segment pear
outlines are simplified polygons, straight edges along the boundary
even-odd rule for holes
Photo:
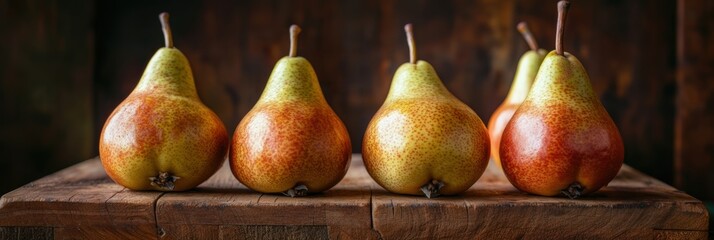
[[[315,72],[309,61],[296,55],[297,36],[301,29],[296,25],[291,25],[290,30],[291,43],[289,56],[284,57],[277,62],[258,101],[237,126],[230,148],[230,167],[235,177],[248,188],[265,193],[281,193],[292,197],[325,191],[337,184],[346,174],[351,158],[351,142],[345,126],[325,100]]]
[[[540,67],[533,85],[526,99],[516,111],[504,130],[501,141],[500,155],[504,172],[510,182],[521,191],[544,196],[554,196],[562,194],[572,199],[596,191],[610,182],[617,174],[623,162],[624,156],[624,147],[618,129],[593,90],[588,75],[579,60],[571,54],[563,51],[562,38],[569,3],[561,0],[558,4],[558,20],[556,38],[556,50],[548,53]]]
[[[386,100],[370,122],[364,135],[362,152],[365,165],[370,175],[380,186],[393,193],[416,195],[424,195],[429,198],[441,195],[452,195],[464,192],[478,180],[487,166],[489,153],[489,139],[486,127],[476,113],[450,93],[441,81],[434,69],[427,61],[417,61],[411,24],[406,24],[405,29],[410,50],[410,62],[402,64],[396,71]]]
[[[504,128],[520,105],[526,98],[540,66],[547,53],[545,49],[539,49],[537,43],[528,28],[526,22],[521,22],[516,26],[527,42],[531,49],[522,55],[518,64],[513,82],[506,98],[498,108],[494,112],[489,120],[488,127],[491,143],[491,156],[495,163],[500,166],[499,148],[502,133]]]
[[[215,173],[223,163],[228,149],[228,135],[222,121],[208,108],[201,101],[197,93],[191,69],[186,58],[178,49],[174,48],[167,13],[162,13],[160,17],[165,37],[166,47],[159,49],[149,62],[138,84],[126,99],[116,107],[107,120],[101,133],[99,145],[101,161],[109,177],[119,184],[130,189],[136,190],[181,191],[194,188]]]

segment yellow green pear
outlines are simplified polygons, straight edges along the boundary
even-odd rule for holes
[[[228,148],[228,135],[222,121],[208,108],[200,100],[195,87],[193,76],[188,60],[173,44],[167,13],[162,13],[160,17],[164,32],[166,47],[159,49],[149,62],[138,84],[128,97],[115,109],[107,120],[101,133],[99,145],[101,161],[109,177],[119,184],[133,190],[181,191],[194,188],[215,173],[224,161]]]
[[[346,127],[329,105],[323,95],[315,72],[309,61],[302,57],[297,56],[297,36],[301,29],[296,24],[290,27],[291,41],[290,54],[278,61],[258,102],[240,122],[235,131],[230,149],[230,166],[234,175],[241,183],[254,190],[265,193],[282,193],[292,197],[325,191],[338,183],[346,174],[351,158],[351,143]]]
[[[519,61],[513,82],[506,98],[498,108],[494,112],[489,120],[488,127],[491,143],[491,156],[495,163],[500,167],[499,147],[503,130],[517,109],[526,98],[542,62],[548,52],[543,49],[539,49],[536,41],[525,22],[520,22],[517,27],[530,47],[530,50],[523,54]]]
[[[410,62],[402,64],[396,71],[386,100],[370,122],[364,135],[362,152],[366,168],[371,176],[377,183],[390,192],[414,195],[424,195],[429,198],[441,195],[452,195],[462,193],[472,186],[481,176],[487,165],[490,150],[488,132],[482,121],[474,111],[451,94],[444,85],[431,65],[424,61],[417,61],[411,24],[406,24],[405,29],[410,50]]]

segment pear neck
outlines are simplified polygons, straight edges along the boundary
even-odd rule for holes
[[[323,103],[327,104],[322,92],[315,72],[309,61],[302,57],[291,57],[287,56],[279,60],[276,64],[269,78],[265,88],[258,103],[275,102],[302,101]]]
[[[529,92],[534,81],[540,66],[546,54],[545,50],[538,50],[538,52],[530,50],[524,54],[519,61],[514,79],[505,101],[514,104],[520,104],[525,100]]]
[[[578,59],[566,52],[562,56],[555,51],[551,51],[544,60],[533,85],[530,93],[528,99],[555,99],[572,104],[574,103],[593,102],[591,101],[599,102],[599,98],[592,88],[588,75],[586,71]],[[562,101],[565,97],[569,101]]]
[[[188,61],[184,55],[176,48],[162,48],[157,51],[149,62],[138,84],[133,92],[138,92],[159,93],[190,98],[198,99],[198,95],[196,89],[191,69]]]
[[[387,99],[387,101],[400,99],[415,98],[428,98],[432,99],[437,98],[451,98],[453,96],[444,85],[431,65],[424,61],[419,61],[415,64],[409,63],[402,64],[397,70],[393,78]]]

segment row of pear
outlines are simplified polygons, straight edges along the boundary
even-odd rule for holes
[[[587,73],[578,59],[563,50],[562,39],[569,2],[558,2],[558,17],[555,50],[549,53],[539,48],[523,22],[517,26],[532,49],[522,56],[508,97],[491,117],[488,129],[474,111],[450,93],[429,63],[417,59],[411,23],[405,26],[411,60],[397,68],[386,100],[370,122],[364,134],[362,152],[366,170],[379,185],[391,192],[432,197],[462,193],[472,186],[484,172],[490,157],[501,167],[509,181],[518,189],[529,193],[547,196],[564,195],[573,198],[596,191],[614,178],[623,163],[624,148],[617,128],[592,89]],[[237,126],[231,140],[220,118],[201,102],[196,91],[188,60],[173,44],[167,13],[161,13],[160,17],[166,45],[153,56],[135,89],[111,114],[103,127],[99,144],[101,161],[108,175],[117,183],[134,190],[182,191],[196,187],[216,172],[228,154],[231,170],[238,181],[253,190],[266,193],[283,193],[293,197],[329,190],[345,176],[351,160],[351,142],[344,124],[325,101],[315,73],[307,59],[297,56],[298,25],[290,26],[290,53],[276,63],[260,99]]]

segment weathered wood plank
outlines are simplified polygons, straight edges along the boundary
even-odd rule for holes
[[[155,229],[155,218],[153,206],[154,202],[161,194],[157,192],[138,192],[126,190],[121,186],[116,184],[107,177],[98,158],[94,158],[38,180],[4,195],[0,200],[0,226],[38,226],[69,227],[91,225],[121,226],[125,225],[148,226]]]
[[[695,239],[707,239],[708,235],[706,231],[690,231],[670,230],[655,230],[655,234],[653,239],[664,240],[674,240]]]
[[[30,239],[43,240],[47,240],[54,239],[54,233],[52,227],[0,227],[0,239],[7,240],[23,240]]]
[[[685,230],[707,232],[708,214],[702,203],[694,198],[663,183],[646,176],[627,166],[623,166],[618,176],[606,187],[590,196],[579,199],[556,198],[535,196],[517,191],[494,165],[490,165],[483,177],[474,186],[461,196],[443,197],[431,199],[391,194],[383,190],[373,190],[372,212],[374,228],[383,238],[446,238],[450,239],[491,238],[640,238],[654,238],[657,234],[655,230]]]
[[[333,189],[321,194],[298,198],[252,192],[240,184],[232,175],[227,164],[206,182],[194,190],[180,193],[134,192],[126,190],[108,180],[98,159],[92,159],[31,183],[0,198],[0,232],[5,236],[28,236],[52,229],[52,236],[59,238],[84,238],[98,236],[126,238],[151,236],[166,239],[202,238],[219,239],[276,237],[292,239],[315,238],[346,239],[409,238],[440,238],[461,239],[478,237],[487,238],[655,238],[663,239],[682,238],[696,239],[707,236],[708,215],[702,203],[683,192],[645,175],[627,166],[623,167],[614,181],[600,191],[578,200],[534,196],[517,191],[507,180],[500,169],[491,164],[480,180],[465,194],[428,199],[421,197],[391,194],[380,188],[369,176],[364,167],[360,155],[353,155],[353,162],[345,178]]]
[[[76,226],[60,227],[54,228],[54,239],[155,239],[157,235],[157,231],[155,226],[145,225],[123,225],[95,226],[89,225],[91,226]]]
[[[330,238],[328,232],[328,227],[324,225],[297,226],[293,225],[286,226],[266,225],[244,225],[242,226],[222,226],[220,229],[221,239],[282,239],[291,240],[314,239],[336,239],[334,238]]]
[[[164,225],[186,224],[191,225],[233,225],[328,226],[329,234],[360,233],[367,237],[371,233],[370,187],[372,182],[361,163],[360,155],[352,155],[356,158],[346,176],[337,186],[324,193],[298,198],[292,198],[277,194],[261,194],[248,189],[237,181],[231,173],[227,163],[213,176],[195,190],[183,193],[168,193],[164,195],[157,201],[156,208],[157,220],[160,227],[168,234],[171,229],[164,229]]]
[[[162,225],[158,233],[159,239],[220,239],[221,234],[220,230],[220,226],[216,225],[194,225],[182,224],[178,223],[174,225],[166,224]]]

